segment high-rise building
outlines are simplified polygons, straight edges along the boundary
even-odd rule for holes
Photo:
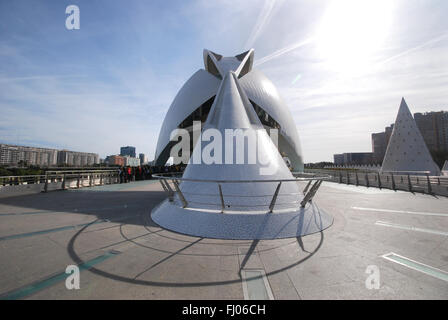
[[[386,127],[384,132],[374,133],[372,133],[372,143],[373,161],[376,163],[382,163],[389,141],[391,135],[393,130],[393,124],[392,124],[388,127]]]
[[[334,154],[334,164],[337,165],[343,165],[344,163],[344,154]]]
[[[136,148],[132,146],[128,146],[124,147],[121,147],[120,150],[120,155],[123,156],[129,156],[135,158],[136,156]]]
[[[448,152],[448,112],[444,111],[438,112],[416,113],[415,112],[414,117],[415,121],[418,127],[429,150],[435,152]]]
[[[141,153],[139,155],[140,161],[140,165],[146,164],[147,162],[147,158],[145,154]]]

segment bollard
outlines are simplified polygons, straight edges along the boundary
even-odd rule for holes
[[[412,192],[412,185],[409,173],[407,176],[408,180],[408,191],[411,192]]]
[[[45,179],[44,192],[48,192],[48,177],[46,172],[45,177]]]
[[[366,187],[369,187],[369,181],[368,174],[366,171],[365,177],[366,183]]]
[[[218,188],[220,197],[221,205],[221,213],[224,213],[225,205],[225,204],[223,196],[221,184],[218,183]]]
[[[391,182],[392,186],[391,184],[393,190],[395,191],[396,189],[394,178],[394,176],[392,172],[391,174]]]
[[[355,174],[355,178],[356,186],[360,185],[359,184],[358,173],[356,170]]]
[[[275,192],[271,201],[269,208],[269,213],[272,213],[275,206],[276,200],[278,196],[278,194],[282,183],[281,180],[276,188]]]
[[[62,190],[65,190],[66,184],[66,174],[63,174],[62,186]]]
[[[428,194],[432,194],[431,182],[430,181],[429,175],[428,173],[426,174],[427,180],[427,184]]]

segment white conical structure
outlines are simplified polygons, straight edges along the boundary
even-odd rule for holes
[[[176,193],[163,202],[151,212],[152,220],[161,226],[180,233],[203,237],[229,239],[270,239],[301,236],[321,231],[329,227],[333,221],[332,217],[313,203],[302,207],[303,194],[276,146],[264,127],[247,96],[246,90],[242,84],[250,69],[250,63],[253,59],[253,50],[236,60],[209,53],[205,55],[208,71],[221,80],[217,92],[198,141],[194,144],[193,153],[181,179],[176,178],[171,183]],[[311,187],[307,198],[318,189]],[[260,91],[262,87],[254,85],[253,90]],[[284,130],[284,126],[278,125],[281,129],[280,136]],[[181,182],[178,186],[177,179]],[[279,143],[281,149],[281,139]]]
[[[429,171],[431,175],[440,175],[440,170],[433,160],[415,121],[403,97],[402,99],[396,119],[383,161],[381,172],[416,172]]]
[[[222,137],[222,144],[217,145],[222,154],[219,158],[219,163],[206,163],[204,157],[199,163],[195,164],[193,159],[200,159],[200,154],[210,143],[199,140],[194,149],[192,156],[182,178],[192,179],[215,180],[279,180],[294,179],[277,149],[258,118],[254,110],[240,86],[235,73],[230,72],[225,75],[212,108],[203,129],[203,133],[212,130]],[[228,207],[240,211],[252,211],[263,206],[269,206],[270,197],[241,197],[240,195],[250,196],[273,195],[279,182],[266,182],[264,183],[223,183],[221,188]],[[192,200],[192,206],[210,209],[214,206],[203,205],[211,200],[215,203],[220,204],[219,194],[216,183],[193,182],[187,181],[181,184],[181,190],[189,193]],[[296,182],[284,182],[279,190],[277,209],[294,208],[303,197],[300,193]],[[235,135],[229,138],[225,133],[231,131],[238,130],[245,135],[253,137],[252,141],[243,141],[244,148],[238,148],[239,138]],[[244,163],[237,163],[238,152],[242,153],[240,157]],[[214,191],[216,195],[210,198],[209,194]],[[253,160],[252,163],[248,163],[251,156]]]
[[[443,174],[441,175],[448,176],[448,160],[445,160],[444,167],[443,165],[442,171],[441,173]]]

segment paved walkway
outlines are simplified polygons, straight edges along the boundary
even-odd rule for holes
[[[334,224],[324,232],[299,238],[263,241],[235,241],[198,238],[182,235],[160,228],[150,218],[150,210],[165,198],[161,185],[152,180],[134,183],[87,188],[73,191],[61,191],[0,199],[0,297],[4,299],[242,299],[246,298],[303,299],[448,299],[448,198],[419,194],[324,183],[315,198],[315,203],[334,216]],[[69,290],[65,288],[66,267],[73,264],[80,266],[80,290]],[[365,283],[370,274],[365,272],[379,271],[379,289],[368,289]]]

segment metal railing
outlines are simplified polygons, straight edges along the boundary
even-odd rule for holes
[[[393,190],[398,190],[431,194],[436,195],[448,196],[448,177],[442,176],[430,176],[430,171],[404,171],[382,172],[384,173],[359,170],[342,170],[320,169],[309,169],[306,171],[310,172],[324,174],[331,176],[330,181],[340,183],[370,187],[385,188]]]
[[[90,170],[86,171],[67,170],[63,171],[47,171],[45,175],[8,176],[0,176],[0,194],[12,193],[22,191],[47,192],[50,190],[63,190],[72,188],[91,187],[97,185],[112,184],[121,182],[117,170]]]
[[[154,178],[158,179],[163,188],[167,194],[169,202],[175,202],[176,194],[180,204],[183,208],[190,207],[194,207],[191,205],[214,206],[223,214],[228,208],[243,207],[253,208],[256,207],[265,207],[269,213],[273,212],[276,206],[286,205],[292,208],[304,208],[307,203],[311,202],[318,190],[323,180],[331,179],[331,176],[322,175],[318,176],[310,174],[296,173],[294,179],[277,179],[255,180],[220,180],[198,179],[182,178],[179,173],[167,173],[163,174],[153,174]],[[223,185],[228,184],[252,184],[255,183],[274,183],[275,189],[273,194],[254,195],[244,194],[235,194],[223,193]],[[215,184],[215,188],[210,186],[210,190],[216,190],[216,193],[195,193],[180,189],[180,182],[208,183]],[[300,181],[308,181],[308,183],[303,191],[303,196],[298,193],[288,193],[280,194],[281,184],[290,183],[296,183]],[[256,199],[264,198],[270,201],[262,204],[251,204],[247,205],[235,203],[230,200],[235,198]],[[199,202],[193,196],[207,197],[217,200],[214,202]],[[279,196],[288,196],[296,199],[295,201],[278,203]]]

